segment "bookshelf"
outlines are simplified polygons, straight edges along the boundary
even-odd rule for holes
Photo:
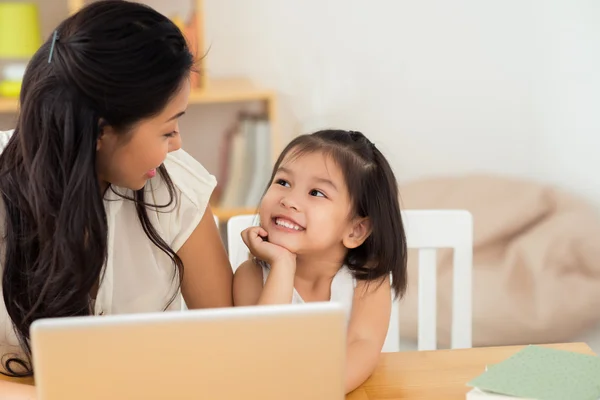
[[[270,103],[274,103],[275,99],[275,93],[267,89],[254,86],[251,81],[243,78],[221,78],[208,81],[206,87],[201,89],[197,88],[192,89],[189,99],[189,105],[202,104],[227,103],[253,101],[263,101],[269,103],[270,107],[274,107]],[[5,113],[13,113],[18,111],[18,98],[12,98],[0,97],[0,112]]]
[[[226,78],[211,78],[206,72],[204,57],[199,57],[197,69],[201,72],[190,93],[189,102],[190,107],[206,105],[240,103],[261,103],[263,109],[270,126],[270,143],[271,161],[274,162],[278,155],[281,148],[280,136],[277,130],[277,96],[273,90],[255,85],[252,81],[244,77]],[[201,56],[205,50],[204,41],[204,25],[203,0],[188,0],[193,3],[192,7],[196,25],[195,34],[191,41]],[[236,215],[256,212],[256,207],[221,207],[213,202],[212,206],[214,214],[223,222]],[[0,114],[13,114],[19,112],[18,98],[6,98],[0,97]],[[66,0],[68,14],[71,15],[93,0]],[[152,1],[139,1],[154,6],[157,0]]]
[[[191,46],[196,47],[201,54],[205,51],[204,36],[203,0],[187,0],[194,5],[192,15],[197,25],[195,31],[194,37],[188,37],[188,40],[192,39]],[[87,4],[91,3],[98,0],[66,0],[68,13],[70,15],[74,14]],[[156,6],[163,2],[169,2],[169,0],[129,0],[132,1],[137,1],[141,3],[150,5],[160,11]],[[203,73],[200,77],[198,87],[203,87],[207,86],[208,77]],[[198,63],[199,71],[206,71],[204,58],[201,58]],[[171,15],[166,15],[170,18],[174,17]],[[184,30],[184,34],[188,34]]]

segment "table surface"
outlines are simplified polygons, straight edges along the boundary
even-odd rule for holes
[[[370,378],[361,386],[347,396],[346,400],[377,400],[381,399],[414,400],[464,400],[467,392],[472,388],[466,386],[467,382],[484,372],[486,365],[501,362],[525,346],[503,346],[501,347],[487,347],[453,350],[422,351],[390,353],[383,353],[376,369]],[[594,355],[593,351],[584,343],[543,344],[543,346]]]
[[[383,353],[376,369],[370,378],[361,386],[347,396],[345,400],[376,400],[383,399],[390,400],[394,399],[401,400],[464,400],[469,388],[465,383],[484,372],[486,364],[499,363],[524,347],[522,346],[503,346],[453,350],[421,351],[389,353]],[[15,400],[34,399],[35,393],[31,379],[13,379],[0,375],[0,392],[4,395],[14,395]],[[592,355],[595,353],[584,343],[545,344],[544,346],[573,351]],[[29,385],[16,385],[9,382],[21,382]]]

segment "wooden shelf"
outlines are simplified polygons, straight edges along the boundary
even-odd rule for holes
[[[248,79],[238,78],[225,78],[219,79],[209,80],[206,88],[200,89],[193,89],[189,97],[189,105],[198,104],[231,103],[237,102],[256,101],[271,101],[275,95],[273,91],[253,85]],[[0,97],[0,113],[15,113],[18,109],[18,98],[12,98]]]
[[[16,98],[12,98],[0,97],[0,113],[13,113],[17,111],[18,107],[18,99]]]
[[[206,88],[198,89],[193,90],[190,94],[189,101],[190,104],[215,103],[227,103],[251,101],[269,101],[273,99],[275,95],[273,91],[264,88],[256,87],[250,80],[242,78],[227,78],[223,79],[214,79],[207,82]]]
[[[213,214],[218,218],[221,223],[225,222],[234,216],[239,215],[249,214],[253,214],[257,213],[257,207],[251,208],[226,208],[214,207],[212,210]]]

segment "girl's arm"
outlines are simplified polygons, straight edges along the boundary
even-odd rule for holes
[[[391,311],[391,291],[389,278],[381,282],[372,282],[358,281],[354,296],[351,318],[348,329],[347,344],[346,376],[345,380],[346,393],[355,389],[365,381],[371,375],[377,364],[387,333]]]
[[[248,228],[242,232],[242,239],[253,255],[269,263],[270,269],[269,274],[263,287],[262,267],[251,260],[244,262],[236,271],[234,278],[234,305],[251,305],[284,304],[291,303],[293,291],[296,266],[296,255],[284,248],[267,241],[267,232],[260,226]]]
[[[19,383],[15,383],[13,382],[0,380],[0,394],[2,399],[21,400],[35,400],[37,397],[35,386],[29,384]]]
[[[251,260],[247,260],[235,271],[233,287],[234,306],[276,304],[284,304],[291,303],[294,283],[295,265],[295,261],[291,260],[282,260],[271,265],[269,274],[263,288],[263,282],[262,267]]]
[[[233,305],[232,294],[232,280],[233,272],[215,222],[209,205],[198,225],[190,236],[177,253],[181,259],[184,265],[183,281],[181,290],[188,309],[220,307],[229,307]]]

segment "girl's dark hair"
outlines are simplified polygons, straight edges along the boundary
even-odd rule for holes
[[[357,280],[373,281],[392,276],[392,288],[397,298],[403,296],[407,283],[407,244],[401,216],[397,182],[392,169],[386,159],[373,143],[360,132],[340,130],[323,130],[311,134],[301,135],[292,140],[281,153],[275,164],[271,178],[271,183],[281,164],[288,154],[295,158],[308,153],[321,152],[337,163],[343,173],[356,216],[370,218],[373,231],[363,244],[356,248],[349,250],[346,256],[345,263]]]
[[[93,2],[57,26],[55,42],[54,31],[29,62],[23,81],[17,126],[0,158],[0,188],[5,216],[2,267],[2,288],[5,305],[27,359],[5,355],[1,362],[8,375],[29,376],[33,374],[29,338],[30,325],[38,318],[91,315],[90,292],[101,280],[101,273],[107,257],[107,221],[96,166],[96,146],[102,122],[126,136],[141,120],[158,114],[183,85],[194,65],[193,57],[181,32],[168,18],[142,4],[119,0]],[[183,262],[154,229],[148,217],[142,188],[128,199],[135,201],[139,220],[148,238],[171,258],[182,280]],[[176,201],[174,185],[162,165],[158,170],[170,191],[170,204],[154,207],[165,207]]]

